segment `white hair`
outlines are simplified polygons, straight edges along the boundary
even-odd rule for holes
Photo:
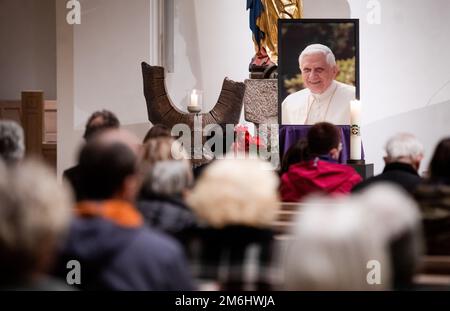
[[[390,248],[392,265],[393,277],[394,285],[399,286],[406,285],[400,283],[411,282],[414,275],[419,264],[424,251],[424,245],[420,211],[418,206],[414,200],[398,185],[391,183],[379,183],[367,188],[356,196],[354,200],[359,200],[359,208],[365,211],[372,221],[372,229],[380,233],[387,248]]]
[[[0,158],[9,163],[13,163],[21,160],[24,156],[25,151],[24,140],[24,133],[22,128],[17,122],[8,120],[0,120]]]
[[[213,227],[219,228],[229,225],[243,225],[259,227],[270,226],[274,220],[279,206],[278,188],[278,179],[275,173],[270,170],[270,165],[262,160],[254,159],[225,159],[223,160],[216,160],[205,169],[187,200],[189,205],[199,217]]]
[[[336,62],[335,57],[333,53],[330,48],[324,45],[320,44],[312,44],[308,46],[300,53],[300,54],[298,59],[300,67],[304,57],[306,56],[320,53],[324,55],[327,63],[331,66],[336,66]]]
[[[167,196],[181,195],[184,190],[188,189],[191,185],[193,181],[192,170],[188,162],[184,161],[171,160],[169,161],[160,161],[155,163],[146,174],[142,187],[144,193]]]
[[[400,186],[392,183],[379,183],[367,188],[355,197],[360,200],[361,209],[362,207],[371,215],[371,219],[375,221],[377,228],[384,236],[385,240],[390,240],[398,236],[408,230],[415,230],[420,224],[421,218],[418,206],[414,200],[408,196]]]
[[[42,273],[41,269],[46,269],[42,265],[52,256],[67,231],[72,212],[71,207],[72,201],[69,189],[66,185],[62,186],[57,183],[55,174],[40,163],[33,161],[26,161],[19,166],[15,166],[12,170],[7,172],[7,176],[2,172],[4,180],[0,180],[0,251],[3,255],[0,259],[2,277],[8,278],[0,282],[17,281],[26,281],[36,273]],[[8,277],[2,275],[8,273]]]
[[[394,136],[388,140],[385,147],[386,155],[388,161],[390,162],[395,161],[403,157],[410,157],[415,158],[419,156],[422,156],[424,151],[423,146],[417,139],[414,135],[407,133],[399,133]]]
[[[371,223],[365,212],[348,197],[339,199],[319,198],[311,198],[305,201],[302,213],[298,215],[293,232],[293,238],[288,247],[284,260],[284,283],[287,290],[382,290],[390,288],[390,265],[386,249],[378,232],[370,227]],[[381,284],[369,284],[367,280],[368,264],[375,259],[381,266]]]

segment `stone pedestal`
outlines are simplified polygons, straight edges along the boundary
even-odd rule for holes
[[[279,164],[279,153],[278,130],[278,79],[247,79],[245,82],[245,90],[243,102],[244,108],[244,117],[246,121],[254,123],[258,134],[261,135],[269,147],[268,150],[271,155],[271,161],[276,168]]]
[[[278,83],[277,79],[247,79],[245,82],[245,90],[243,102],[244,106],[245,120],[256,124],[257,125],[266,123],[267,124],[274,124],[278,123]]]

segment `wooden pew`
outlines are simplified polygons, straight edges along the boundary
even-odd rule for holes
[[[0,119],[4,119],[13,120],[17,122],[22,126],[24,130],[26,153],[27,156],[31,155],[41,157],[52,167],[56,169],[56,111],[57,113],[56,101],[44,101],[43,91],[24,91],[22,94],[22,99],[14,101],[10,100],[4,100],[0,101]]]
[[[291,228],[294,223],[295,219],[301,208],[301,205],[298,203],[292,203],[280,202],[276,220],[273,222],[272,227],[277,235],[283,235],[289,233]]]
[[[414,280],[415,284],[420,287],[427,287],[431,289],[435,288],[438,289],[443,289],[450,290],[450,256],[433,256],[427,255],[422,258],[421,268],[420,271]]]

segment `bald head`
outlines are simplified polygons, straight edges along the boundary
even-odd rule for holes
[[[87,199],[102,200],[114,198],[128,200],[133,200],[137,190],[137,165],[140,148],[140,140],[132,133],[123,129],[112,129],[103,131],[87,142],[81,151],[79,157],[79,165],[81,173],[81,180],[83,184],[83,189]]]
[[[140,151],[141,146],[141,142],[135,134],[129,131],[124,129],[119,128],[117,129],[109,129],[102,132],[97,135],[94,140],[95,144],[99,143],[105,145],[115,144],[117,143],[125,145],[133,151],[137,155]]]

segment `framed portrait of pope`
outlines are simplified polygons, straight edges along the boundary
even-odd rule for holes
[[[350,125],[350,100],[359,99],[359,21],[355,19],[280,19],[278,23],[278,52],[279,58],[278,81],[279,123],[283,125],[310,125],[320,122],[328,122],[338,125]]]

